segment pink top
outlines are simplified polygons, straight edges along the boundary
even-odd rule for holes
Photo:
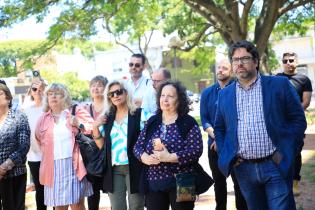
[[[54,138],[53,140],[54,119],[50,111],[43,113],[39,119],[35,131],[35,136],[40,146],[42,153],[42,159],[40,167],[39,176],[39,180],[41,184],[52,187],[53,186],[54,174]],[[70,125],[71,114],[69,110],[66,110],[67,117],[67,128],[72,130],[72,144],[73,150],[72,154],[73,166],[79,180],[82,180],[87,173],[80,153],[79,146],[75,141],[75,135],[78,131],[78,129]],[[91,134],[92,128],[93,120],[88,112],[84,108],[76,107],[76,116],[84,126],[85,130],[84,134],[85,133]]]

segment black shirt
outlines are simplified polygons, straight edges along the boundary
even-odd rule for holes
[[[283,73],[279,73],[275,76],[284,76],[288,78],[291,83],[295,88],[300,98],[301,103],[303,100],[303,92],[312,92],[312,85],[310,79],[306,76],[302,74],[298,74],[290,75]]]

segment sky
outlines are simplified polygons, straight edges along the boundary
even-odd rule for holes
[[[15,24],[8,28],[0,29],[0,40],[3,41],[13,40],[30,39],[44,39],[48,36],[49,27],[56,21],[56,17],[60,14],[60,8],[56,7],[52,7],[49,14],[44,18],[43,22],[37,23],[35,17],[31,17],[22,22]]]
[[[13,25],[9,28],[0,29],[0,41],[19,40],[32,39],[30,40],[39,39],[45,39],[48,35],[49,27],[54,24],[57,18],[61,11],[60,7],[55,6],[50,9],[50,13],[44,18],[43,22],[37,23],[35,17],[31,17],[22,22]],[[98,27],[101,32],[97,35],[95,37],[91,37],[91,40],[99,40],[112,41],[111,38],[108,33],[106,33],[100,26],[102,25],[97,23]]]
[[[27,20],[17,24],[15,24],[11,27],[0,30],[0,40],[3,41],[13,40],[30,39],[45,39],[46,36],[50,25],[53,23],[48,19],[42,23],[36,23],[36,22],[35,18],[31,18]]]

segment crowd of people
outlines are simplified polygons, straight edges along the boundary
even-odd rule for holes
[[[143,75],[147,59],[141,54],[132,54],[129,65],[130,80],[115,80],[99,75],[94,77],[89,84],[91,103],[74,106],[69,90],[65,85],[57,83],[47,84],[42,77],[35,77],[27,93],[30,103],[21,109],[12,109],[12,95],[4,80],[0,82],[0,209],[9,210],[21,210],[25,208],[27,161],[36,192],[36,206],[38,210],[45,210],[49,206],[57,210],[69,209],[80,210],[85,209],[84,200],[87,196],[88,209],[93,210],[99,209],[100,193],[107,193],[113,210],[161,210],[193,210],[195,205],[195,199],[183,201],[179,199],[178,174],[195,174],[194,167],[203,151],[202,135],[198,124],[194,118],[189,115],[189,100],[185,87],[178,81],[171,80],[170,71],[165,68],[154,70],[150,79]],[[284,72],[274,76],[264,76],[259,69],[260,58],[256,47],[249,41],[240,41],[231,45],[227,58],[218,62],[216,72],[217,82],[201,92],[200,111],[202,128],[208,135],[208,159],[214,182],[216,210],[227,210],[227,189],[226,178],[231,175],[234,185],[236,208],[240,210],[296,210],[294,195],[299,195],[298,183],[301,178],[301,153],[306,125],[304,111],[310,104],[312,88],[309,78],[296,72],[297,56],[294,52],[284,52],[282,60]],[[76,137],[79,132],[94,140],[97,147],[105,151],[105,170],[101,177],[88,174]],[[195,186],[189,189],[194,192]]]

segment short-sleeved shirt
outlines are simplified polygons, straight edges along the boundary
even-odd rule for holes
[[[301,103],[303,100],[303,92],[312,92],[312,85],[310,79],[306,76],[302,74],[298,74],[290,75],[283,73],[279,73],[275,76],[284,76],[288,78],[291,83],[295,88],[300,98]]]
[[[150,79],[149,79],[144,76],[143,76],[138,80],[136,86],[134,83],[131,79],[129,81],[128,79],[128,84],[131,89],[131,90],[133,94],[133,99],[140,99],[142,100],[144,95],[148,88],[148,87],[152,86]]]
[[[144,97],[143,95],[142,105],[141,107],[147,112],[149,112],[153,114],[155,114],[157,110],[157,105],[156,96],[157,94],[155,89],[151,86],[152,87],[148,87],[146,92],[145,93]]]

